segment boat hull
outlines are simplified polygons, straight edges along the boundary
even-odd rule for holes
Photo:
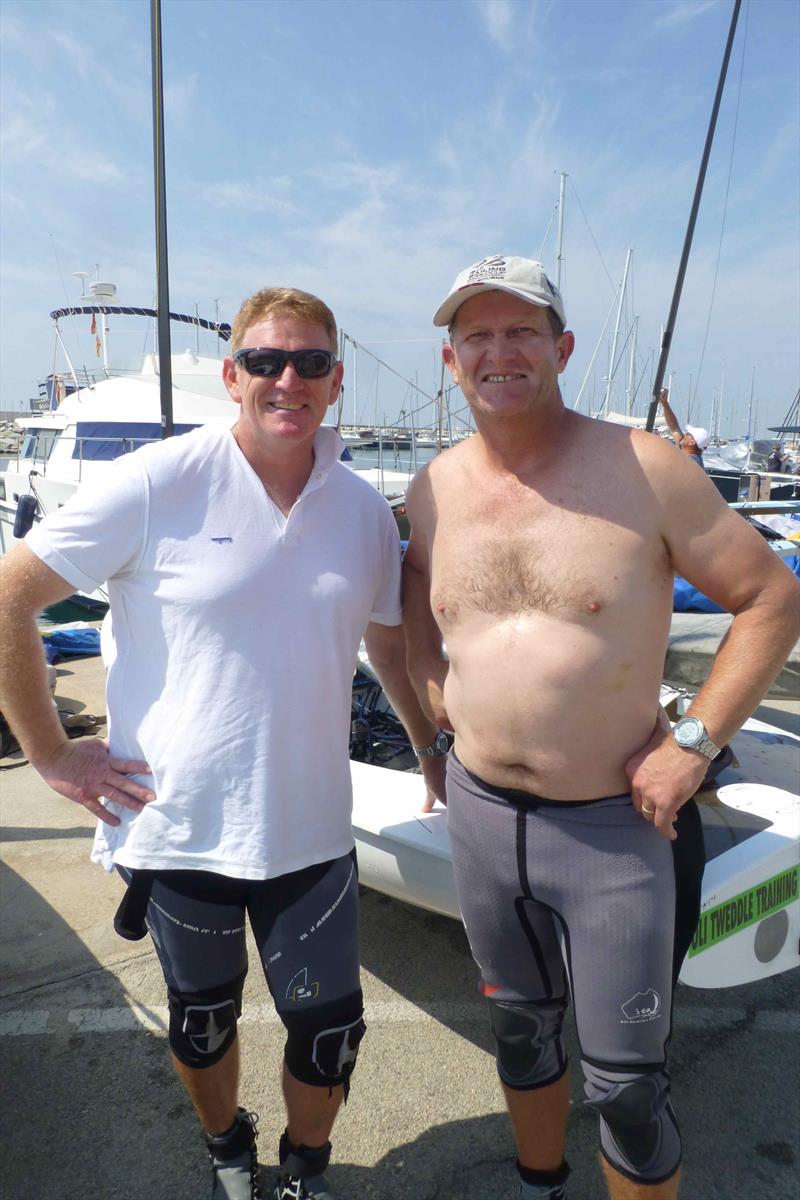
[[[717,788],[698,796],[706,839],[707,861],[703,882],[700,923],[680,976],[682,982],[697,988],[719,988],[754,982],[800,965],[800,899],[799,895],[800,803],[796,791],[800,738],[756,721],[749,721],[731,744],[737,761],[720,775]],[[460,919],[453,878],[445,810],[439,803],[431,814],[421,813],[425,792],[422,776],[352,761],[353,817],[361,883],[383,894],[445,916]]]

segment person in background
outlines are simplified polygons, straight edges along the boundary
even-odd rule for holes
[[[561,297],[539,262],[497,254],[461,271],[433,319],[450,332],[443,360],[468,401],[478,431],[418,472],[407,495],[411,534],[404,564],[404,607],[410,674],[431,717],[456,734],[447,769],[448,826],[459,903],[491,1017],[498,1069],[513,1125],[521,1200],[564,1200],[567,1187],[565,1136],[570,1094],[562,1026],[569,995],[575,1012],[586,1101],[600,1115],[601,1164],[613,1200],[675,1200],[680,1180],[681,1141],[670,1098],[667,1051],[672,1031],[672,989],[697,921],[704,856],[700,818],[692,798],[717,752],[754,710],[800,634],[800,586],[759,535],[723,502],[708,477],[653,434],[583,417],[563,404],[558,381],[574,349]],[[735,615],[707,681],[673,730],[658,702],[677,571]]]
[[[659,396],[659,402],[662,408],[666,424],[671,436],[682,451],[701,467],[703,467],[703,458],[702,453],[708,446],[710,439],[709,431],[702,427],[688,425],[683,433],[676,417],[668,402],[669,394],[667,389],[662,389]]]
[[[777,473],[781,473],[786,469],[785,465],[789,459],[789,454],[783,453],[780,443],[776,443],[773,447],[768,457],[767,466],[768,471]]]
[[[120,873],[129,886],[115,922],[124,937],[152,936],[168,989],[172,1059],[202,1125],[211,1161],[213,1200],[259,1199],[255,1115],[238,1106],[239,1021],[247,964],[245,925],[248,915],[265,974],[286,1033],[282,1085],[287,1117],[274,1200],[333,1200],[326,1176],[334,1118],[347,1091],[365,1027],[359,973],[357,894],[348,752],[352,681],[362,634],[371,662],[419,754],[428,790],[426,807],[444,793],[444,762],[435,724],[422,710],[407,675],[400,600],[401,555],[397,527],[385,499],[339,461],[343,443],[334,429],[320,426],[339,395],[342,377],[334,316],[322,300],[293,288],[268,288],[246,300],[233,323],[231,351],[221,370],[237,416],[227,428],[207,426],[123,456],[99,487],[83,487],[3,559],[0,623],[0,704],[28,758],[49,785],[99,818],[92,859]],[[109,740],[68,741],[50,701],[36,613],[79,589],[91,590],[108,580],[113,637],[107,687]]]

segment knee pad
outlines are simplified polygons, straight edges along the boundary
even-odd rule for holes
[[[599,1112],[601,1120],[601,1146],[604,1156],[620,1173],[637,1182],[656,1184],[670,1178],[681,1163],[681,1140],[669,1097],[669,1080],[664,1070],[635,1074],[599,1068],[584,1061],[585,1089],[587,1103]]]
[[[286,1064],[291,1074],[301,1082],[315,1086],[333,1087],[343,1083],[348,1090],[348,1081],[354,1069],[359,1045],[366,1029],[363,1017],[363,997],[360,990],[333,1003],[318,1005],[304,1010],[279,1013],[288,1033],[284,1052]]]
[[[235,1039],[238,1019],[241,1015],[241,1007],[244,976],[232,983],[203,993],[176,993],[170,990],[168,996],[170,1018],[169,1025],[169,1041],[172,1052],[180,1062],[192,1068],[200,1069],[212,1066],[222,1058]]]
[[[561,1033],[564,1009],[562,1005],[517,1004],[489,999],[490,1020],[496,1043],[496,1058],[498,1073],[504,1084],[519,1090],[528,1090],[549,1085],[561,1077],[566,1069],[567,1061]]]

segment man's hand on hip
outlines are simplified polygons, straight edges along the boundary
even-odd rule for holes
[[[660,709],[656,728],[648,743],[625,763],[625,770],[630,782],[633,805],[645,820],[652,821],[657,831],[666,838],[673,840],[677,837],[673,825],[678,811],[685,802],[694,795],[705,776],[708,766],[708,759],[698,752],[682,750],[674,741],[666,714]]]
[[[145,804],[156,799],[154,792],[129,778],[130,774],[150,774],[150,768],[144,761],[116,758],[109,754],[107,742],[102,739],[83,739],[79,741],[67,741],[46,759],[31,762],[34,767],[51,788],[67,798],[83,806],[97,818],[112,826],[120,825],[120,820],[100,802],[102,797],[134,812],[140,812]]]
[[[420,759],[420,766],[426,786],[426,797],[421,812],[431,812],[437,799],[446,806],[446,791],[445,787],[447,755]]]

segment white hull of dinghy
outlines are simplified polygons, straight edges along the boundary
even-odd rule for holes
[[[440,914],[461,919],[455,894],[445,808],[438,803],[432,813],[421,813],[426,791],[422,776],[351,760],[351,774],[353,786],[353,823],[357,848],[360,882],[379,892]]]
[[[731,744],[739,765],[723,772],[718,789],[700,797],[709,860],[704,873],[700,924],[680,977],[685,984],[702,988],[720,988],[756,981],[800,965],[800,801],[796,793],[800,748],[800,738],[756,721],[749,721]],[[446,811],[439,805],[429,814],[420,812],[425,793],[422,776],[352,761],[351,768],[354,795],[353,818],[361,883],[383,894],[449,917],[459,918],[446,825]]]

